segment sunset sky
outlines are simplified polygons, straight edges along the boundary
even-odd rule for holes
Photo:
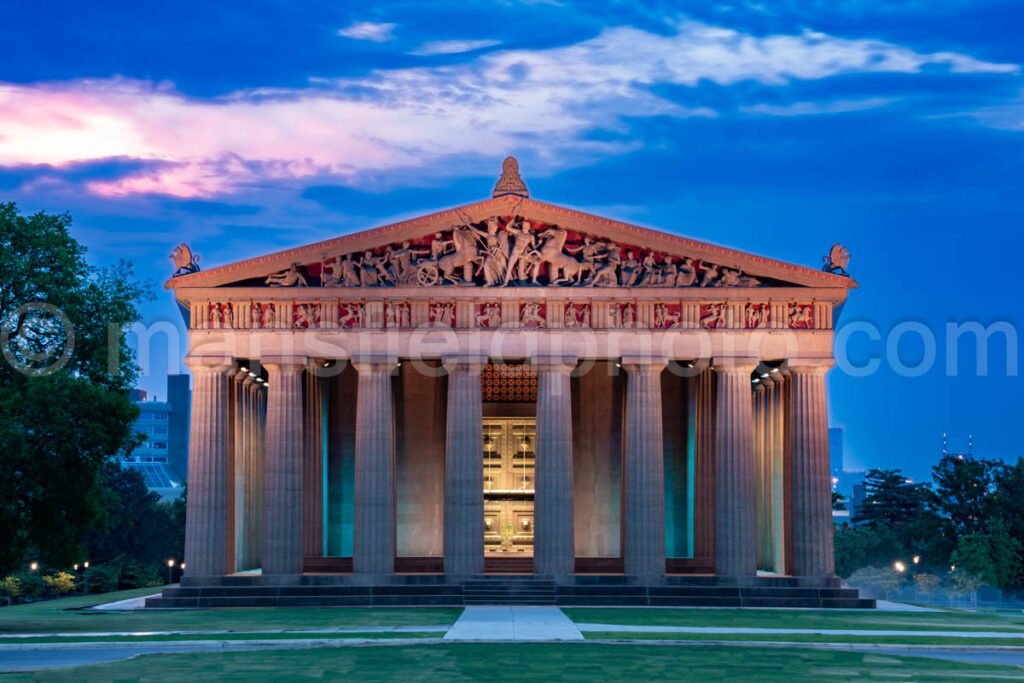
[[[872,323],[883,339],[853,334],[849,349],[855,365],[881,354],[881,370],[865,378],[834,370],[831,376],[832,424],[845,428],[848,453],[863,466],[901,467],[920,477],[938,456],[944,431],[959,449],[973,432],[977,455],[1010,458],[1024,455],[1024,381],[1010,373],[1022,342],[994,336],[987,376],[978,377],[973,344],[964,342],[948,376],[946,323],[1024,323],[1021,257],[1024,253],[1024,6],[1016,2],[586,2],[577,6],[555,0],[480,2],[270,2],[180,2],[7,2],[0,7],[0,201],[17,201],[24,211],[71,212],[75,234],[98,265],[131,260],[139,277],[153,283],[155,299],[144,306],[146,325],[183,325],[170,294],[160,287],[171,271],[168,252],[186,240],[210,267],[486,198],[508,153],[518,157],[523,176],[538,199],[818,268],[834,241],[848,245],[860,289],[853,291],[839,324]],[[913,330],[892,342],[894,327],[919,322],[937,338],[935,363],[920,377],[900,376],[886,355],[915,366],[927,350]],[[141,382],[162,397],[166,372],[185,371],[161,341]]]

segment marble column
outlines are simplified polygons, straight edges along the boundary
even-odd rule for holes
[[[230,385],[233,438],[232,439],[232,459],[233,510],[231,516],[232,526],[233,560],[232,571],[240,571],[246,563],[244,536],[246,532],[244,511],[248,497],[246,489],[249,481],[247,474],[248,457],[245,435],[245,392],[243,384],[249,372],[239,369],[230,375]]]
[[[833,528],[831,513],[831,485],[829,467],[827,402],[825,375],[832,364],[832,360],[807,362],[790,361],[788,365],[791,385],[792,511],[793,576],[829,577],[834,575]]]
[[[536,432],[534,574],[561,578],[575,573],[572,449],[572,423],[570,375],[576,365],[576,358],[536,358],[532,360],[538,371],[538,382]]]
[[[303,425],[302,394],[302,375],[307,359],[299,357],[269,357],[261,360],[267,371],[267,410],[265,440],[264,502],[262,556],[263,575],[301,574],[303,566],[302,541],[302,472],[301,465]]]
[[[391,377],[396,364],[395,358],[386,357],[356,357],[351,361],[358,373],[355,446],[353,571],[362,574],[393,574],[396,545],[394,414]]]
[[[304,533],[303,552],[304,556],[318,557],[323,555],[323,507],[322,502],[323,480],[323,421],[324,379],[322,375],[323,361],[311,359],[307,365],[304,381],[304,445],[302,473],[303,505],[303,527]]]
[[[716,498],[715,573],[722,576],[752,576],[756,574],[755,500],[753,395],[751,388],[751,375],[759,362],[754,358],[715,358],[714,367],[717,376],[715,429],[716,447]]]
[[[444,534],[444,570],[447,575],[462,575],[482,574],[484,570],[484,538],[481,373],[487,358],[452,357],[444,359],[444,366],[448,373],[445,466]]]
[[[776,573],[790,573],[786,565],[785,554],[786,536],[788,532],[785,520],[786,509],[785,438],[785,417],[786,413],[784,409],[785,377],[781,372],[773,372],[771,385],[772,399],[770,405],[771,432],[772,492],[772,520],[774,524],[772,555],[772,561]]]
[[[230,541],[228,523],[228,488],[229,479],[228,426],[229,374],[232,369],[230,359],[188,356],[184,361],[193,374],[185,549],[184,559],[189,576],[217,576],[229,573]]]
[[[770,512],[768,493],[766,482],[767,471],[766,464],[766,416],[767,392],[763,381],[760,377],[753,387],[754,445],[755,458],[756,538],[756,549],[757,569],[766,570],[770,564]]]
[[[621,365],[626,372],[625,429],[623,467],[623,550],[624,574],[632,576],[653,577],[665,574],[666,559],[665,546],[664,451],[663,439],[661,373],[668,363],[662,359],[636,359],[624,357]]]

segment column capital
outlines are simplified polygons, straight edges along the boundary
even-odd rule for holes
[[[193,373],[204,372],[227,375],[234,367],[233,359],[221,356],[197,356],[189,354],[184,359],[185,364]]]
[[[792,374],[825,374],[834,366],[835,362],[833,358],[829,357],[828,358],[796,359],[788,359],[784,366],[787,371]]]
[[[752,373],[760,364],[760,359],[753,357],[716,357],[712,359],[711,366],[714,371],[721,374],[730,373]]]
[[[637,374],[643,372],[659,373],[667,367],[668,363],[668,359],[664,357],[654,356],[631,355],[621,357],[620,365],[630,374]]]
[[[442,364],[445,370],[450,374],[454,371],[459,370],[464,370],[474,374],[480,374],[489,361],[488,356],[480,354],[454,354],[442,357]]]
[[[529,363],[540,371],[569,374],[575,369],[578,363],[578,358],[573,355],[561,355],[557,356],[535,356],[530,358]]]
[[[303,356],[265,356],[260,359],[262,367],[266,368],[270,376],[276,375],[285,376],[301,373],[306,368],[307,358]]]
[[[362,355],[353,356],[350,361],[352,365],[360,374],[371,373],[392,372],[398,366],[398,360],[396,356],[383,354],[366,354]]]

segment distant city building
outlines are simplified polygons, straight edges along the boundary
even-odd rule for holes
[[[148,400],[147,392],[143,390],[134,390],[132,397],[139,409],[139,415],[134,424],[134,431],[142,436],[142,442],[122,462],[122,466],[137,471],[143,476],[147,488],[157,493],[163,500],[180,497],[187,474],[187,449],[190,394],[187,375],[173,375],[168,377],[169,401]]]
[[[167,390],[168,402],[171,406],[169,425],[167,462],[179,481],[186,482],[188,470],[188,451],[191,405],[190,376],[185,374],[168,375],[167,382]]]
[[[844,449],[844,430],[840,427],[829,428],[829,448],[832,491],[843,496],[847,510],[843,511],[833,510],[833,521],[837,524],[851,522],[856,513],[857,496],[859,487],[863,498],[863,480],[865,472],[859,469],[850,469],[851,464]]]

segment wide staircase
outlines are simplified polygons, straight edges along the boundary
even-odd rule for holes
[[[556,582],[525,576],[519,577],[518,576],[484,577],[462,582],[463,600],[465,605],[556,605]]]
[[[838,579],[807,580],[790,577],[754,577],[741,579],[707,576],[667,576],[649,584],[619,575],[579,575],[566,584],[530,575],[481,575],[462,581],[453,581],[440,574],[396,574],[386,580],[368,584],[350,575],[307,575],[283,581],[257,575],[238,575],[199,580],[185,577],[181,585],[165,588],[161,596],[147,600],[147,608],[354,606],[439,606],[506,605],[722,607],[851,608],[874,608],[875,600],[861,598],[856,589],[843,589]]]

